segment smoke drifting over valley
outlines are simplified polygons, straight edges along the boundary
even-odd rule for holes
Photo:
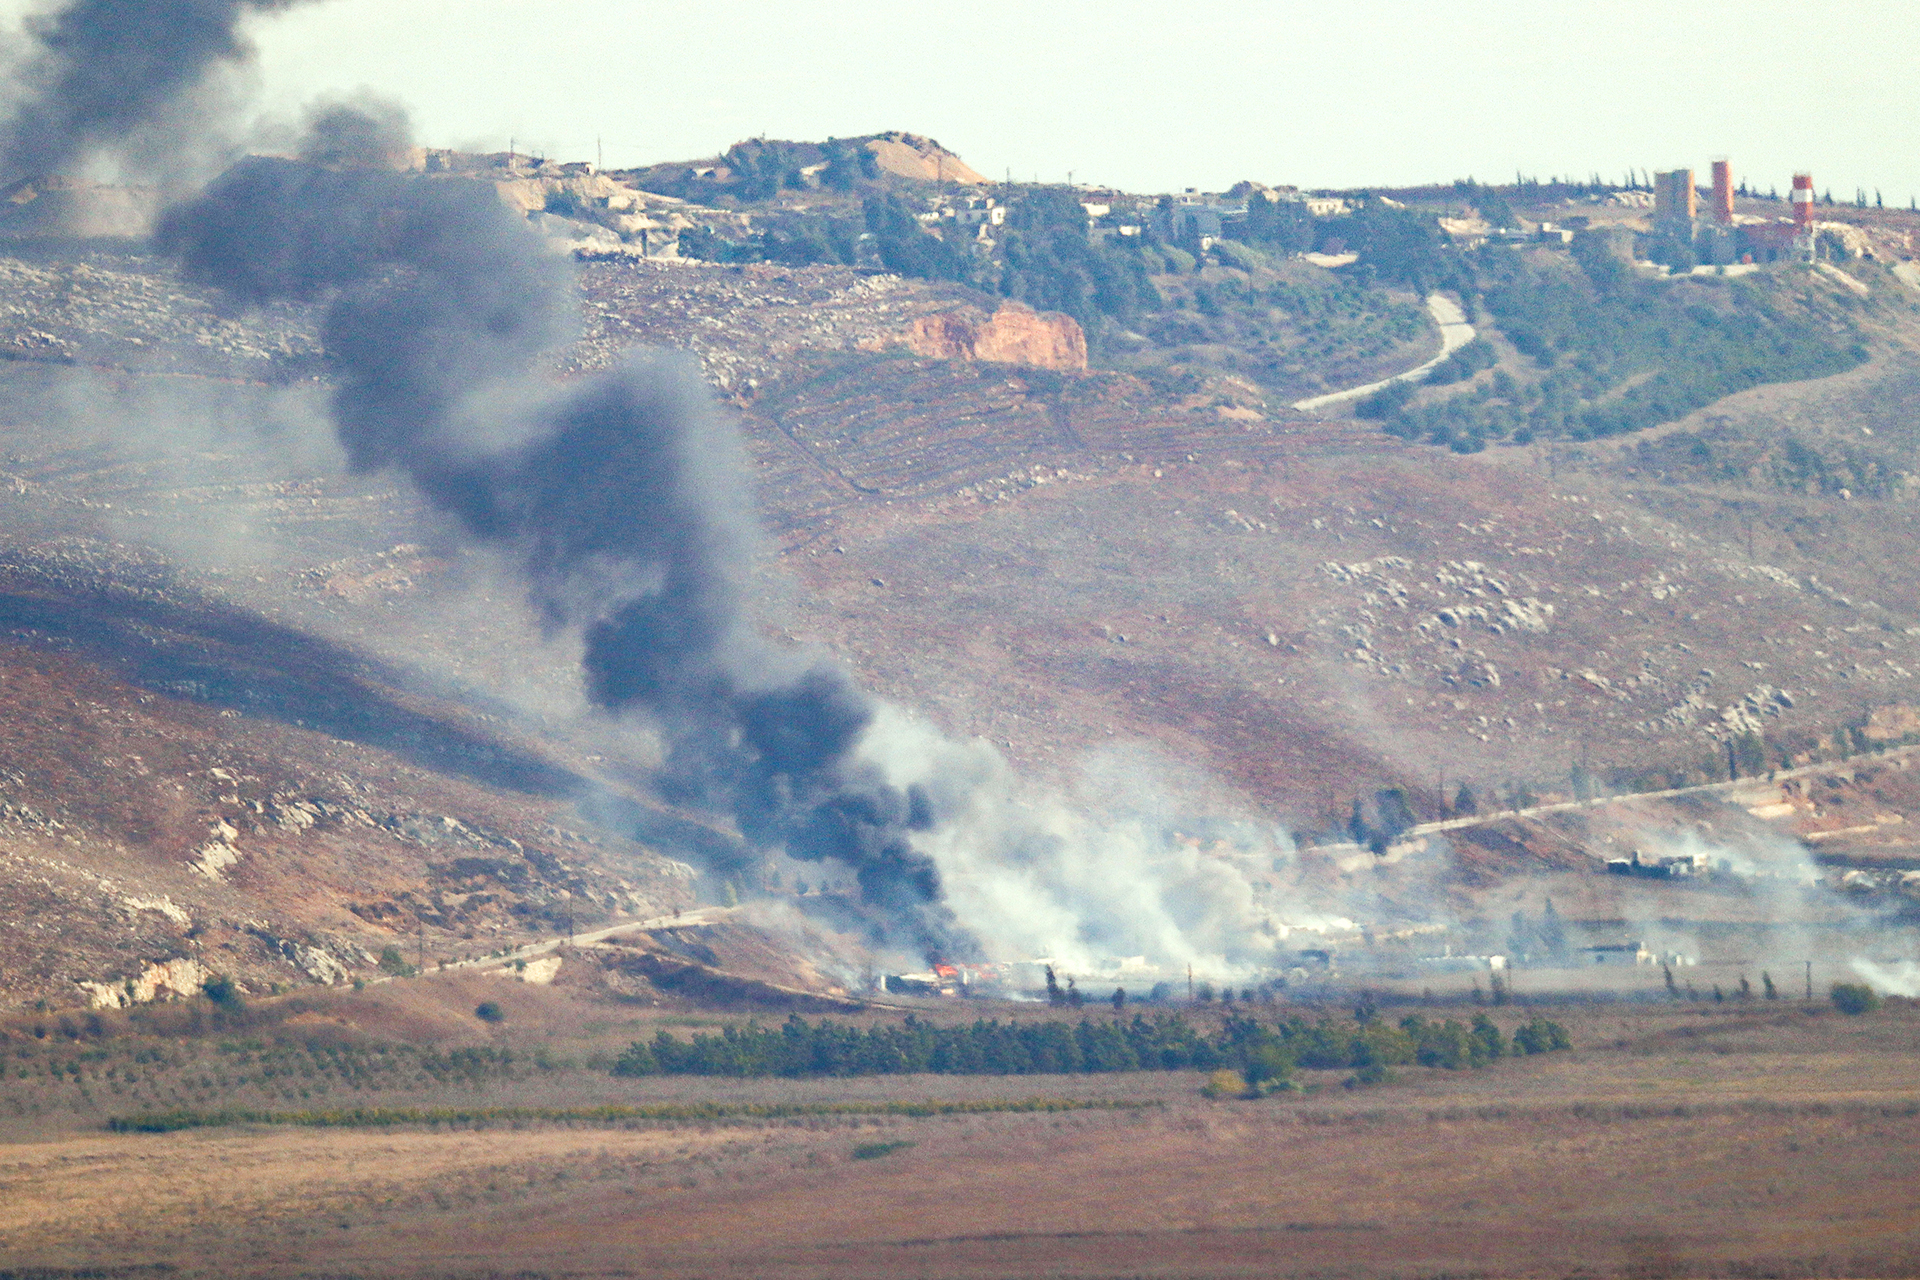
[[[753,850],[850,866],[873,918],[876,940],[946,959],[1135,953],[1212,968],[1239,958],[1253,909],[1248,884],[1135,816],[1101,829],[1054,803],[1026,809],[1004,764],[988,747],[870,733],[879,707],[831,657],[775,645],[757,632],[743,594],[759,542],[737,439],[686,360],[632,353],[615,369],[559,388],[540,376],[542,355],[570,336],[574,303],[569,267],[485,184],[395,170],[411,141],[402,110],[359,101],[312,111],[295,158],[249,157],[164,214],[154,240],[188,278],[249,307],[295,302],[319,307],[333,426],[352,470],[400,472],[471,541],[509,559],[546,627],[583,639],[582,680],[591,702],[610,713],[639,715],[663,740],[664,765],[652,783],[667,799],[730,815]],[[99,151],[126,150],[167,120],[188,120],[213,70],[245,61],[244,19],[291,3],[83,0],[42,19],[1,144],[5,174],[27,179]],[[963,883],[964,928],[948,905],[946,876]]]
[[[944,958],[1058,956],[1082,967],[1130,953],[1210,971],[1243,968],[1273,944],[1245,876],[1173,838],[1164,821],[1137,813],[1102,825],[1055,799],[1024,806],[1005,763],[987,747],[872,733],[877,706],[831,658],[779,648],[757,633],[743,600],[757,538],[736,438],[689,366],[666,355],[630,355],[618,369],[556,390],[538,378],[538,357],[564,335],[570,297],[565,266],[482,185],[354,166],[393,149],[395,124],[336,106],[318,116],[309,152],[349,167],[255,157],[167,215],[158,239],[187,275],[253,305],[289,299],[325,301],[322,337],[333,368],[333,419],[353,467],[400,470],[474,540],[511,552],[547,625],[584,634],[583,676],[591,699],[609,712],[642,712],[667,744],[660,789],[671,799],[730,814],[755,849],[850,866],[887,942]],[[1286,838],[1267,833],[1256,840],[1269,863]]]
[[[38,178],[101,147],[123,148],[172,116],[177,107],[202,89],[213,69],[243,63],[252,52],[239,31],[242,19],[253,13],[274,13],[297,7],[303,0],[80,0],[32,20],[29,29],[36,47],[13,72],[14,94],[0,128],[0,187]],[[205,128],[205,120],[183,120],[182,129]]]
[[[1158,760],[1117,751],[1087,762],[1079,792],[1057,795],[1026,786],[986,740],[952,741],[872,698],[832,656],[769,641],[749,605],[762,546],[739,437],[688,357],[630,351],[614,368],[563,383],[546,376],[556,349],[573,339],[580,296],[572,267],[489,182],[410,169],[406,113],[391,105],[364,101],[315,107],[291,155],[248,157],[162,215],[154,242],[186,278],[241,306],[317,316],[329,427],[350,470],[402,476],[492,569],[504,563],[558,651],[578,641],[580,691],[636,742],[660,741],[659,766],[643,780],[668,802],[728,817],[741,836],[663,851],[702,859],[716,878],[751,886],[785,857],[851,869],[877,942],[934,959],[1051,960],[1080,977],[1179,973],[1251,983],[1327,953],[1329,934],[1389,945],[1408,963],[1463,915],[1453,852],[1436,832],[1387,847],[1417,820],[1399,791],[1391,820],[1363,806],[1380,839],[1298,853],[1287,833],[1268,823],[1196,815],[1209,789]],[[0,136],[7,174],[29,177],[178,118],[214,69],[245,60],[239,24],[284,3],[119,5],[87,0],[44,21],[29,87]],[[1782,889],[1788,913],[1818,870],[1794,863],[1794,877],[1721,853],[1729,874]],[[1351,719],[1377,713],[1361,696]],[[322,368],[308,335],[302,357]]]
[[[584,677],[594,702],[611,711],[645,711],[667,742],[664,788],[672,798],[730,812],[751,844],[809,861],[833,856],[853,866],[864,896],[917,949],[949,955],[966,947],[940,903],[938,873],[908,838],[933,820],[923,795],[890,786],[852,751],[874,714],[871,702],[832,661],[778,650],[755,633],[741,599],[756,540],[737,445],[690,369],[666,357],[633,356],[621,368],[556,391],[539,381],[537,357],[564,334],[570,286],[562,263],[483,186],[350,165],[392,145],[393,124],[336,106],[318,116],[307,154],[350,167],[332,168],[305,160],[249,159],[165,217],[158,240],[189,276],[251,304],[290,299],[325,302],[322,335],[334,375],[333,416],[352,465],[362,470],[397,468],[476,540],[513,551],[546,622],[585,633]]]

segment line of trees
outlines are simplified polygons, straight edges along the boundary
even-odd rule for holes
[[[968,1025],[938,1026],[910,1016],[903,1023],[866,1028],[793,1016],[776,1029],[751,1022],[681,1040],[662,1029],[652,1041],[633,1042],[612,1068],[615,1076],[683,1075],[796,1078],[923,1073],[1005,1075],[1153,1070],[1233,1069],[1250,1081],[1283,1081],[1296,1069],[1361,1069],[1411,1063],[1447,1069],[1478,1068],[1505,1056],[1541,1053],[1570,1047],[1565,1027],[1537,1016],[1507,1034],[1483,1014],[1464,1024],[1456,1020],[1432,1021],[1413,1015],[1391,1025],[1364,1007],[1353,1020],[1288,1018],[1268,1023],[1242,1014],[1226,1017],[1217,1031],[1205,1032],[1178,1015],[1070,1022],[1059,1020],[1011,1023],[983,1019]]]
[[[789,214],[768,228],[736,242],[703,227],[681,232],[680,252],[687,257],[732,263],[766,261],[798,266],[819,263],[878,266],[910,278],[957,281],[1047,310],[1071,314],[1094,340],[1109,322],[1129,323],[1142,312],[1160,309],[1163,302],[1149,279],[1148,262],[1136,244],[1099,243],[1088,235],[1086,213],[1076,192],[1061,188],[1033,188],[1014,197],[995,253],[989,253],[962,228],[951,225],[931,230],[916,217],[916,206],[894,192],[872,191],[862,200],[859,215]],[[825,178],[832,183],[833,152]]]

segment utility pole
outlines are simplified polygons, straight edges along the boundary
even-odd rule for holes
[[[1189,1001],[1192,1002],[1194,998],[1194,986],[1193,969],[1191,963],[1187,967],[1187,972],[1189,991]]]
[[[1813,987],[1811,979],[1811,961],[1810,959],[1805,962],[1806,978],[1805,997],[1810,1003],[1813,999]]]

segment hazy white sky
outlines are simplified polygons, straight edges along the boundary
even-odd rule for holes
[[[257,24],[262,97],[284,109],[314,95],[368,87],[407,102],[425,143],[503,149],[509,141],[559,157],[592,159],[600,137],[609,165],[709,155],[746,136],[817,138],[899,128],[934,136],[987,175],[1105,182],[1136,190],[1217,189],[1245,177],[1310,186],[1399,185],[1471,174],[1484,179],[1693,166],[1730,154],[1738,177],[1783,188],[1797,166],[1841,197],[1862,184],[1903,205],[1920,189],[1920,4],[1912,0],[1590,0],[1582,4],[1537,0],[1322,0],[1306,3],[977,0],[939,4],[742,0],[642,4],[633,0],[326,0]]]

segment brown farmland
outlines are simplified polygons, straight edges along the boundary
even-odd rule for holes
[[[910,1117],[812,1114],[774,1120],[583,1123],[488,1122],[365,1130],[243,1126],[164,1134],[105,1134],[89,1123],[14,1120],[0,1149],[0,1255],[13,1267],[78,1269],[166,1265],[185,1275],[821,1277],[1420,1275],[1910,1275],[1920,1268],[1920,1086],[1911,1074],[1920,1010],[1901,1000],[1861,1019],[1794,1002],[1717,1006],[1579,1005],[1549,1010],[1572,1027],[1576,1051],[1456,1073],[1409,1068],[1375,1089],[1342,1089],[1338,1073],[1305,1073],[1310,1090],[1254,1102],[1202,1100],[1192,1073],[1062,1077],[897,1077],[837,1081],[617,1080],[580,1065],[405,1093],[414,1105],[555,1105],[611,1101],[836,1102],[1063,1097],[1139,1101],[1144,1109]],[[543,1022],[532,1001],[514,1005],[521,1048],[536,1040],[565,1052],[607,1032],[558,1007]],[[438,979],[419,988],[420,998],[471,999],[471,981]],[[370,1081],[333,1091],[356,1105],[397,1104]]]

